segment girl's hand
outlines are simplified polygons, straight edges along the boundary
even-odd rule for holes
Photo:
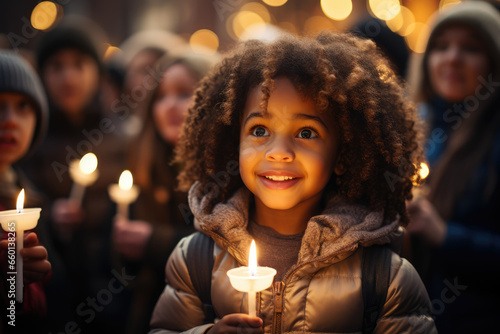
[[[113,235],[113,239],[116,249],[126,258],[130,260],[140,260],[144,255],[145,249],[152,232],[152,227],[150,223],[143,221],[130,221],[118,215],[114,218]]]
[[[63,235],[67,235],[73,233],[79,225],[83,222],[85,214],[80,204],[72,199],[59,199],[54,202],[52,209],[52,219],[58,232]]]
[[[24,247],[21,251],[21,255],[23,258],[23,272],[24,284],[29,284],[38,281],[42,281],[51,269],[51,264],[48,260],[48,254],[46,248],[39,244],[36,233],[32,232],[29,232],[24,235]],[[7,250],[8,246],[8,240],[1,240],[0,245],[1,249]]]
[[[446,223],[441,217],[433,205],[424,197],[420,197],[409,203],[407,206],[408,213],[410,217],[410,222],[407,228],[407,232],[411,234],[421,235],[426,240],[433,245],[440,246],[444,242],[447,228]]]
[[[236,314],[230,314],[225,316],[211,328],[209,330],[206,334],[259,334],[263,333],[263,323],[261,319],[257,317],[251,317],[246,314],[234,313]]]

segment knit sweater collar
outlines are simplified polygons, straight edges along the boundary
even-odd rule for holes
[[[328,259],[347,251],[352,251],[359,246],[369,246],[375,244],[388,244],[401,236],[398,220],[388,223],[384,223],[383,212],[373,212],[364,206],[348,203],[337,196],[329,200],[324,211],[319,215],[311,217],[306,228],[298,258],[298,264],[319,259]],[[245,188],[240,189],[226,202],[217,204],[210,213],[205,214],[208,201],[207,195],[199,199],[196,195],[196,188],[201,185],[197,182],[191,187],[188,197],[190,206],[195,218],[195,228],[212,237],[219,246],[226,250],[242,264],[247,264],[248,254],[252,238],[247,229],[249,213],[249,205],[252,194]]]

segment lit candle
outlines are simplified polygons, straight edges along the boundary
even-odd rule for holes
[[[420,176],[420,182],[417,182],[417,175],[415,175],[412,182],[413,182],[413,187],[412,192],[414,199],[416,199],[420,197],[426,196],[428,192],[428,188],[424,185],[423,186],[424,181],[427,177],[428,176],[430,171],[428,166],[427,164],[422,162],[417,170],[418,176]]]
[[[118,214],[127,219],[128,219],[128,208],[130,203],[134,202],[137,198],[139,194],[139,188],[133,184],[133,178],[131,172],[125,169],[120,176],[118,184],[113,184],[108,187],[108,192],[111,198],[118,206]]]
[[[32,208],[24,209],[24,189],[22,189],[17,200],[16,210],[12,210],[0,211],[0,222],[3,230],[7,232],[15,232],[16,240],[16,273],[10,265],[8,266],[9,270],[7,274],[12,273],[16,274],[16,300],[19,302],[23,302],[23,259],[20,253],[24,245],[24,231],[32,229],[36,227],[40,214],[41,208]]]
[[[98,161],[96,156],[92,153],[88,153],[83,156],[81,160],[75,160],[71,162],[69,170],[71,178],[74,182],[70,194],[70,198],[76,201],[81,204],[84,194],[86,187],[91,185],[98,179],[99,173],[97,169]]]
[[[266,289],[272,284],[274,276],[276,275],[276,270],[268,267],[259,267],[257,264],[257,257],[255,243],[252,239],[249,257],[249,263],[248,267],[240,267],[232,269],[227,272],[232,286],[239,291],[248,293],[248,309],[249,315],[255,317],[256,315],[256,293]]]

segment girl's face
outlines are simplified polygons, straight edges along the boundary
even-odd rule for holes
[[[282,77],[275,80],[275,88],[270,96],[266,113],[259,108],[261,101],[261,86],[255,87],[249,91],[241,126],[239,163],[242,180],[248,189],[254,194],[255,198],[268,208],[282,210],[290,209],[304,203],[315,205],[320,201],[322,193],[332,174],[339,150],[339,140],[331,118],[318,112],[312,99],[302,97],[288,78]]]
[[[490,63],[489,58],[481,39],[469,27],[462,25],[453,25],[446,28],[434,38],[428,57],[428,67],[430,82],[433,90],[441,97],[450,102],[462,102],[466,97],[475,95],[477,90],[481,84],[479,78],[487,79],[490,68]]]
[[[35,128],[36,122],[36,115],[35,110],[30,100],[24,95],[16,93],[0,93],[0,171],[2,171],[7,167],[18,160],[26,153],[30,146]]]
[[[197,83],[196,79],[186,67],[185,65],[179,64],[175,64],[167,69],[163,76],[157,95],[153,103],[153,118],[158,131],[164,140],[174,146],[179,137],[182,125],[187,115],[188,109],[192,101],[192,97]]]
[[[50,57],[45,64],[43,72],[43,78],[48,94],[55,104],[60,107],[63,111],[73,115],[78,114],[90,103],[97,91],[99,82],[99,72],[98,65],[92,57],[75,49],[62,49]]]

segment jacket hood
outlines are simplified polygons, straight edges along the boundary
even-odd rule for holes
[[[361,205],[347,203],[339,197],[334,197],[328,201],[324,211],[319,215],[311,217],[306,228],[298,258],[298,264],[317,259],[327,259],[346,251],[352,251],[359,246],[368,246],[376,244],[388,244],[400,238],[402,234],[398,220],[388,223],[384,222],[383,212],[374,212]],[[197,181],[191,188],[188,195],[189,204],[195,218],[195,228],[212,237],[219,246],[226,250],[242,264],[247,264],[249,251],[252,237],[247,230],[250,200],[253,195],[245,188],[240,188],[227,202],[218,204],[207,214],[205,209],[209,202],[210,194],[198,199],[196,195],[196,188],[202,186]]]

